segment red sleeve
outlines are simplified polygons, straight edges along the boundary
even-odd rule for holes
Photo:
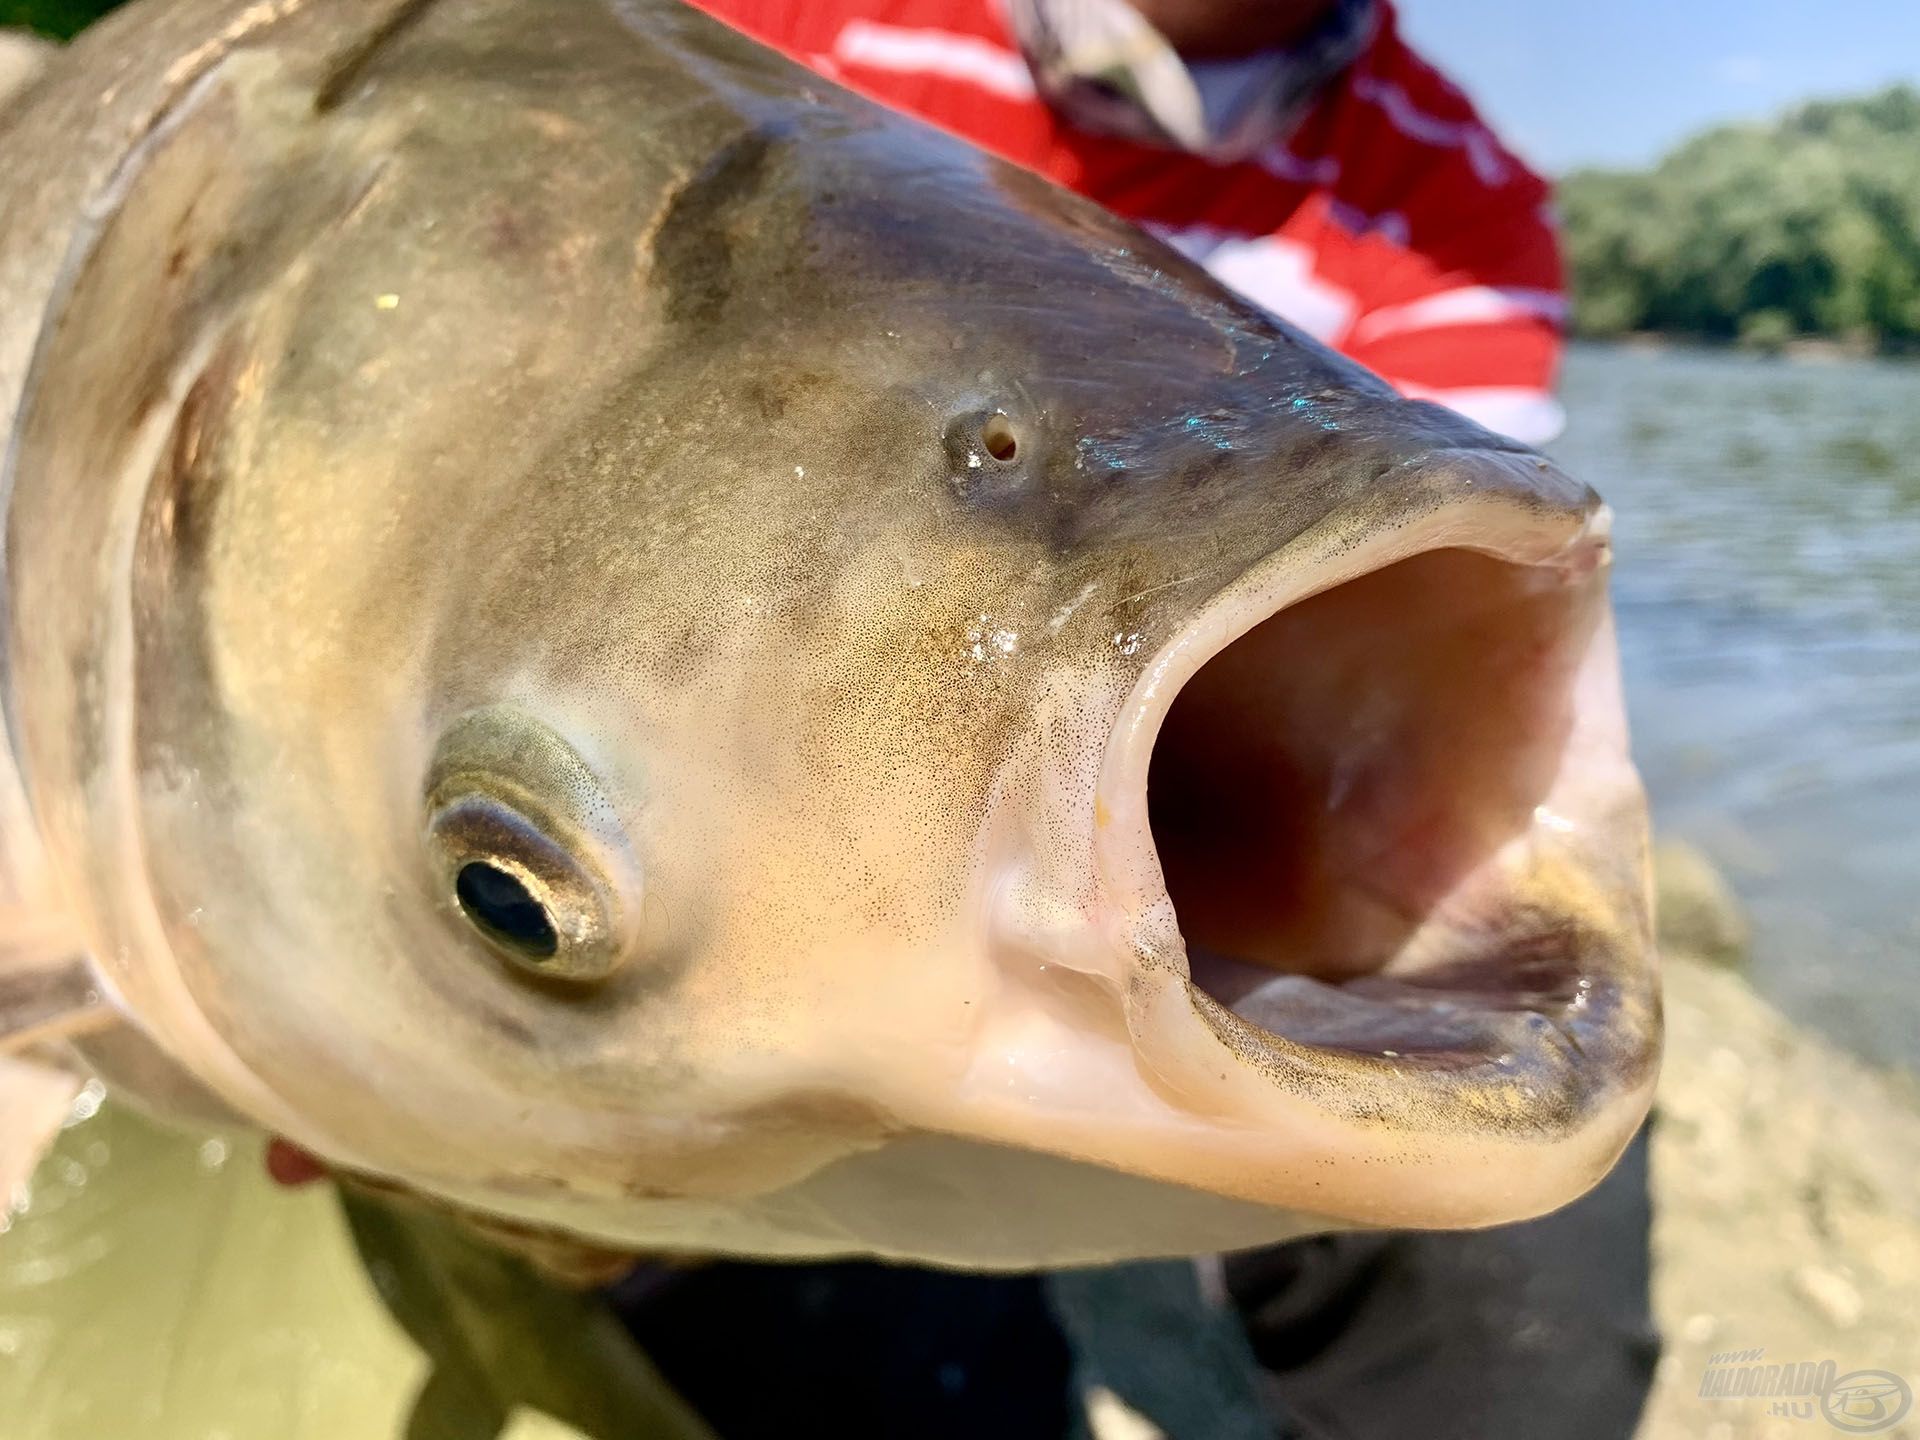
[[[1552,394],[1563,343],[1566,305],[1562,255],[1547,184],[1500,143],[1461,92],[1404,44],[1388,9],[1375,44],[1342,82],[1338,101],[1316,113],[1317,144],[1345,161],[1337,193],[1340,224],[1323,231],[1318,269],[1353,296],[1352,319],[1334,343],[1409,394],[1441,400],[1501,432],[1538,443],[1557,433],[1563,416]]]
[[[827,53],[845,18],[841,7],[829,4],[810,4],[805,0],[691,0],[695,7],[805,64]]]

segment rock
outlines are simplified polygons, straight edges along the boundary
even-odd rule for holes
[[[1782,1440],[1834,1433],[1830,1427],[1773,1412],[1773,1399],[1705,1398],[1698,1391],[1717,1354],[1758,1349],[1762,1365],[1833,1359],[1840,1372],[1880,1368],[1920,1384],[1920,1125],[1920,1101],[1912,1077],[1871,1067],[1783,1018],[1737,973],[1670,948],[1664,968],[1668,1033],[1653,1130],[1654,1300],[1666,1351],[1637,1440]],[[1898,1425],[1879,1434],[1920,1440],[1920,1426]]]
[[[1844,1329],[1857,1325],[1864,1305],[1858,1290],[1843,1274],[1817,1265],[1807,1265],[1794,1272],[1793,1282],[1796,1290],[1835,1326]]]
[[[1750,942],[1750,929],[1743,908],[1720,872],[1702,852],[1684,841],[1662,840],[1655,845],[1653,855],[1658,940],[1663,953],[1692,955],[1722,965],[1738,965],[1745,961]]]

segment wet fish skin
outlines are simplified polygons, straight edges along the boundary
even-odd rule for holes
[[[67,917],[136,1030],[233,1109],[331,1160],[490,1213],[634,1246],[802,1253],[866,1250],[972,1264],[1019,1264],[1241,1244],[1338,1222],[1478,1223],[1542,1209],[1598,1178],[1644,1108],[1658,1028],[1645,933],[1638,789],[1609,771],[1569,862],[1534,866],[1527,903],[1596,936],[1581,960],[1608,1003],[1565,1020],[1582,1054],[1446,1073],[1287,1044],[1187,989],[1181,939],[1111,811],[1145,797],[1103,788],[1128,718],[1195,628],[1439,544],[1472,544],[1556,575],[1598,547],[1595,497],[1532,454],[1388,386],[1223,291],[1199,270],[1086,202],[852,97],[673,3],[186,3],[136,5],[66,51],[0,130],[0,413],[8,414],[6,717],[31,821],[11,826],[7,851],[43,907]],[[505,846],[552,900],[565,979],[530,975],[461,914],[451,879],[479,845]]]

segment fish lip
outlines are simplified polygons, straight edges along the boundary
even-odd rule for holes
[[[1131,956],[1124,1003],[1138,1065],[1189,1112],[1212,1114],[1244,1136],[1239,1162],[1185,1177],[1252,1199],[1298,1207],[1345,1222],[1431,1226],[1479,1225],[1528,1218],[1564,1204],[1604,1175],[1647,1111],[1658,1066],[1659,1005],[1646,892],[1644,797],[1625,750],[1624,721],[1607,718],[1597,821],[1570,855],[1583,868],[1595,843],[1609,862],[1596,868],[1599,922],[1572,932],[1577,976],[1595,976],[1581,1025],[1561,1026],[1549,1007],[1515,1006],[1512,1053],[1481,1052],[1452,1065],[1440,1057],[1342,1049],[1243,1017],[1194,982],[1185,940],[1161,868],[1146,807],[1147,769],[1163,722],[1184,685],[1233,642],[1290,605],[1431,550],[1466,549],[1525,566],[1604,572],[1610,557],[1611,513],[1595,499],[1564,506],[1490,488],[1444,496],[1396,526],[1358,537],[1327,525],[1285,544],[1203,605],[1142,670],[1108,739],[1096,791],[1094,857],[1119,942]],[[1619,689],[1610,613],[1601,595],[1598,626],[1577,667],[1578,685],[1596,672],[1609,711],[1618,715]],[[1253,1149],[1270,1143],[1295,1157],[1277,1170],[1253,1162]],[[1479,960],[1500,963],[1507,938],[1503,916]],[[1271,1133],[1275,1126],[1294,1130],[1291,1142]]]

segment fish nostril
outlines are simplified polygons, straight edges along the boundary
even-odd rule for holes
[[[982,443],[988,454],[996,460],[1004,463],[1013,461],[1018,455],[1018,438],[1011,422],[1003,413],[995,412],[987,418],[983,426],[981,436]]]
[[[536,961],[552,957],[558,949],[557,935],[546,910],[522,881],[504,869],[484,861],[471,861],[460,868],[455,881],[456,897],[464,913],[499,942]]]
[[[1046,437],[1036,418],[1023,413],[1025,408],[1012,403],[1002,406],[991,403],[950,414],[942,436],[951,484],[964,497],[981,501],[1002,500],[1022,490],[1035,479],[1042,464]]]

